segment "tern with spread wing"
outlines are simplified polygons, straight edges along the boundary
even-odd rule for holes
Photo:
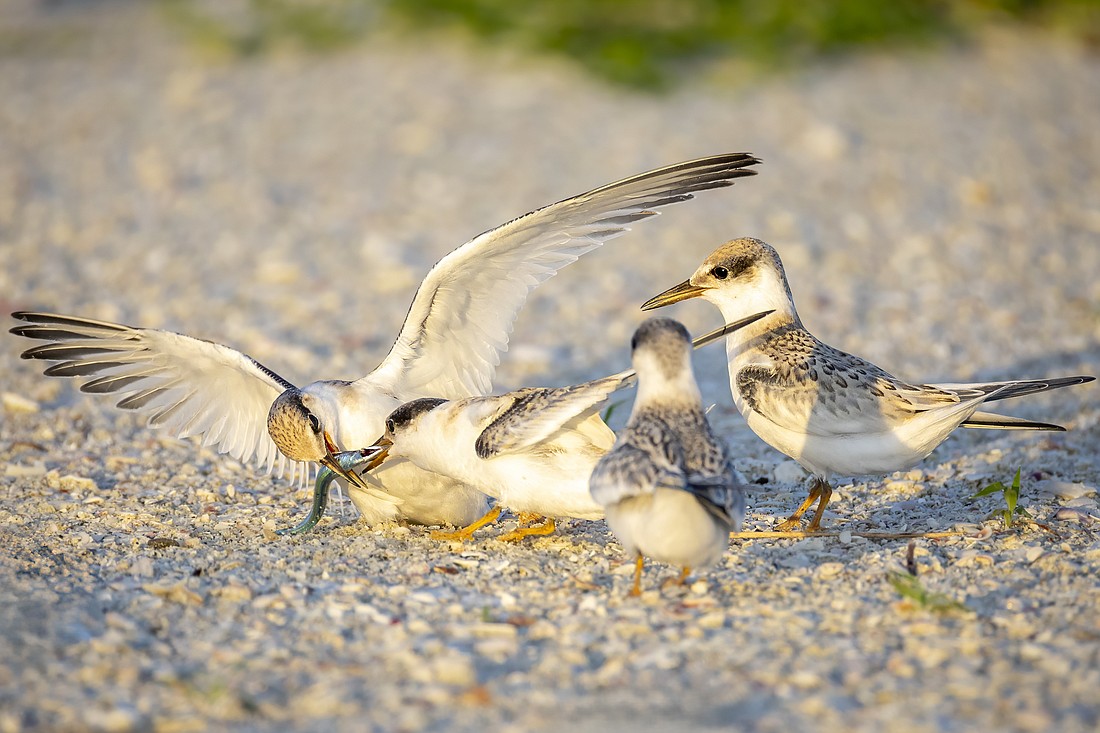
[[[26,323],[11,330],[17,335],[49,342],[25,351],[23,357],[57,362],[45,370],[46,375],[93,378],[81,387],[84,392],[122,394],[117,406],[147,414],[149,423],[179,436],[202,436],[204,443],[241,461],[253,461],[270,470],[308,475],[308,461],[323,464],[318,490],[338,475],[349,483],[350,496],[368,523],[398,520],[426,524],[467,525],[486,511],[488,499],[476,490],[395,459],[363,480],[333,457],[337,451],[371,444],[382,432],[385,417],[403,403],[423,396],[456,399],[489,393],[500,352],[506,350],[513,321],[531,291],[563,267],[666,206],[692,199],[695,192],[729,186],[738,178],[753,175],[758,160],[749,154],[722,154],[651,171],[542,208],[478,236],[443,257],[422,281],[390,353],[372,373],[354,381],[324,380],[297,387],[271,369],[229,347],[175,333],[41,312],[15,312],[13,317]],[[315,513],[295,531],[308,529],[318,518]]]

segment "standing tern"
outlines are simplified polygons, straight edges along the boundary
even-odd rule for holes
[[[645,556],[682,567],[681,584],[693,568],[706,568],[717,562],[728,548],[730,530],[739,529],[745,513],[745,483],[733,467],[724,444],[711,432],[691,364],[690,336],[682,324],[669,318],[650,318],[637,329],[632,341],[632,361],[638,377],[638,392],[630,418],[611,452],[599,461],[590,478],[591,496],[605,508],[609,527],[635,561],[635,574],[632,595],[638,595]],[[746,325],[767,315],[762,313],[742,324]]]
[[[698,296],[718,307],[726,321],[767,307],[776,311],[771,316],[726,338],[730,381],[734,402],[752,430],[768,444],[797,461],[814,476],[807,499],[777,530],[786,531],[798,528],[803,514],[817,500],[817,509],[807,529],[817,531],[832,492],[828,477],[885,474],[911,467],[929,455],[956,427],[1063,431],[1061,426],[978,411],[984,403],[1090,382],[1095,378],[1088,376],[962,384],[909,384],[866,360],[826,345],[808,332],[800,321],[779,255],[771,246],[757,239],[743,238],[728,242],[711,253],[687,281],[652,298],[641,307],[648,310]]]

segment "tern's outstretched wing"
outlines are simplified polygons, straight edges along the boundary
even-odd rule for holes
[[[280,393],[294,385],[246,355],[221,345],[162,330],[135,328],[124,325],[48,313],[16,312],[11,316],[29,324],[10,329],[16,335],[50,342],[24,351],[21,357],[57,362],[45,370],[46,376],[73,377],[96,377],[80,387],[85,393],[117,393],[123,396],[116,406],[147,414],[149,426],[165,428],[178,437],[203,435],[203,445],[211,445],[241,461],[253,460],[268,471],[274,468],[279,475],[308,477],[308,466],[291,462],[277,450],[266,429],[268,410]]]
[[[561,429],[570,421],[599,406],[612,393],[634,380],[634,370],[628,370],[614,375],[573,386],[557,388],[529,388],[510,393],[514,400],[482,431],[475,443],[477,454],[483,459],[524,449],[546,439]]]
[[[738,178],[756,174],[747,168],[760,162],[748,153],[719,155],[674,165],[622,180],[535,211],[478,236],[448,254],[435,265],[420,286],[390,354],[368,378],[403,396],[430,395],[451,399],[488,394],[501,351],[506,349],[514,319],[531,290],[589,251],[628,231],[633,223],[655,216],[661,207],[692,199],[694,192],[729,186]]]
[[[571,386],[555,388],[529,388],[510,393],[513,398],[511,404],[504,408],[483,431],[476,443],[476,450],[482,459],[526,448],[548,438],[572,420],[596,409],[614,392],[636,382],[636,371],[631,368],[610,376]],[[773,312],[765,311],[723,326],[693,340],[692,345],[697,348],[719,341],[723,337]]]

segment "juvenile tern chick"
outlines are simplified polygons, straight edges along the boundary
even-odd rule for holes
[[[479,235],[442,258],[422,281],[390,353],[373,372],[355,381],[317,381],[300,388],[246,355],[225,346],[174,333],[47,313],[15,312],[12,317],[27,322],[11,332],[50,343],[27,350],[22,357],[58,362],[44,372],[52,376],[96,377],[82,386],[84,392],[122,394],[117,406],[145,413],[151,426],[162,426],[178,437],[201,435],[208,444],[238,459],[306,477],[310,461],[320,462],[350,482],[350,495],[368,524],[391,520],[464,526],[485,512],[488,500],[475,490],[395,459],[361,482],[332,458],[337,451],[368,445],[382,433],[385,416],[406,401],[425,396],[454,399],[487,393],[516,315],[530,291],[566,265],[668,205],[689,200],[698,191],[730,186],[736,179],[756,173],[747,168],[760,162],[749,154],[725,154],[687,162],[638,175],[543,208]],[[330,476],[321,471],[318,490]]]
[[[390,457],[404,458],[428,471],[450,476],[497,499],[492,511],[455,533],[435,533],[438,539],[466,540],[478,529],[496,520],[504,507],[518,513],[522,524],[534,517],[547,517],[545,523],[535,527],[521,527],[499,538],[512,541],[533,534],[551,534],[555,528],[555,516],[593,520],[603,518],[602,508],[590,499],[586,480],[597,460],[611,447],[616,436],[598,416],[597,407],[626,381],[619,375],[576,386],[554,389],[523,389],[497,397],[475,397],[452,401],[424,397],[401,406],[387,417],[385,437],[377,445],[387,446],[382,464]]]
[[[805,329],[799,318],[780,258],[772,247],[758,239],[744,238],[728,242],[712,253],[688,280],[652,298],[641,307],[648,310],[698,296],[718,307],[726,321],[765,308],[775,309],[772,315],[726,339],[730,381],[734,402],[752,430],[768,444],[799,462],[813,477],[808,498],[777,530],[786,531],[799,527],[801,516],[817,500],[817,508],[807,530],[816,531],[832,492],[828,477],[884,474],[911,467],[929,455],[957,427],[1062,431],[1064,427],[978,411],[985,403],[1093,381],[1091,376],[964,384],[910,384],[864,360],[824,344]]]
[[[613,375],[574,386],[555,388],[525,388],[497,396],[474,397],[453,401],[431,398],[418,399],[399,407],[386,420],[384,438],[371,448],[383,448],[382,453],[365,452],[372,457],[371,467],[383,464],[390,457],[405,458],[426,470],[453,478],[496,498],[496,507],[479,521],[458,532],[436,535],[446,539],[468,539],[474,531],[496,519],[504,507],[524,515],[547,516],[545,524],[515,530],[500,539],[518,539],[527,535],[552,533],[556,516],[593,520],[604,517],[603,504],[593,499],[589,489],[589,477],[595,465],[613,445],[616,438],[597,413],[600,407],[612,393],[636,380],[634,368]],[[693,345],[699,348],[767,315],[762,312],[728,325],[697,339]],[[681,325],[675,336],[684,335],[683,348],[689,352],[692,345]],[[646,394],[654,392],[654,376]],[[687,381],[695,389],[689,368]]]
[[[612,450],[598,462],[590,478],[591,496],[605,508],[607,523],[628,554],[636,558],[633,595],[638,595],[645,556],[682,567],[681,583],[693,568],[706,568],[717,562],[728,548],[730,531],[739,529],[745,513],[744,484],[731,463],[724,445],[714,436],[707,421],[691,365],[690,337],[681,323],[667,318],[650,318],[637,329],[632,340],[632,362],[638,378],[638,391],[630,418]]]

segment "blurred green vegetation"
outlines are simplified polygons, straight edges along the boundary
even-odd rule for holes
[[[889,582],[899,595],[911,602],[917,607],[937,614],[972,613],[970,608],[947,595],[926,589],[916,576],[905,572],[892,571],[886,576]]]
[[[1064,31],[1093,47],[1100,47],[1100,0],[388,0],[220,0],[161,0],[167,15],[193,42],[215,53],[235,57],[254,56],[289,48],[312,52],[328,51],[368,39],[373,34],[394,34],[423,44],[434,33],[460,34],[493,47],[507,46],[523,52],[567,57],[600,79],[637,88],[662,90],[705,63],[722,60],[741,61],[761,70],[791,67],[862,49],[910,46],[965,40],[990,24],[1011,24]]]

